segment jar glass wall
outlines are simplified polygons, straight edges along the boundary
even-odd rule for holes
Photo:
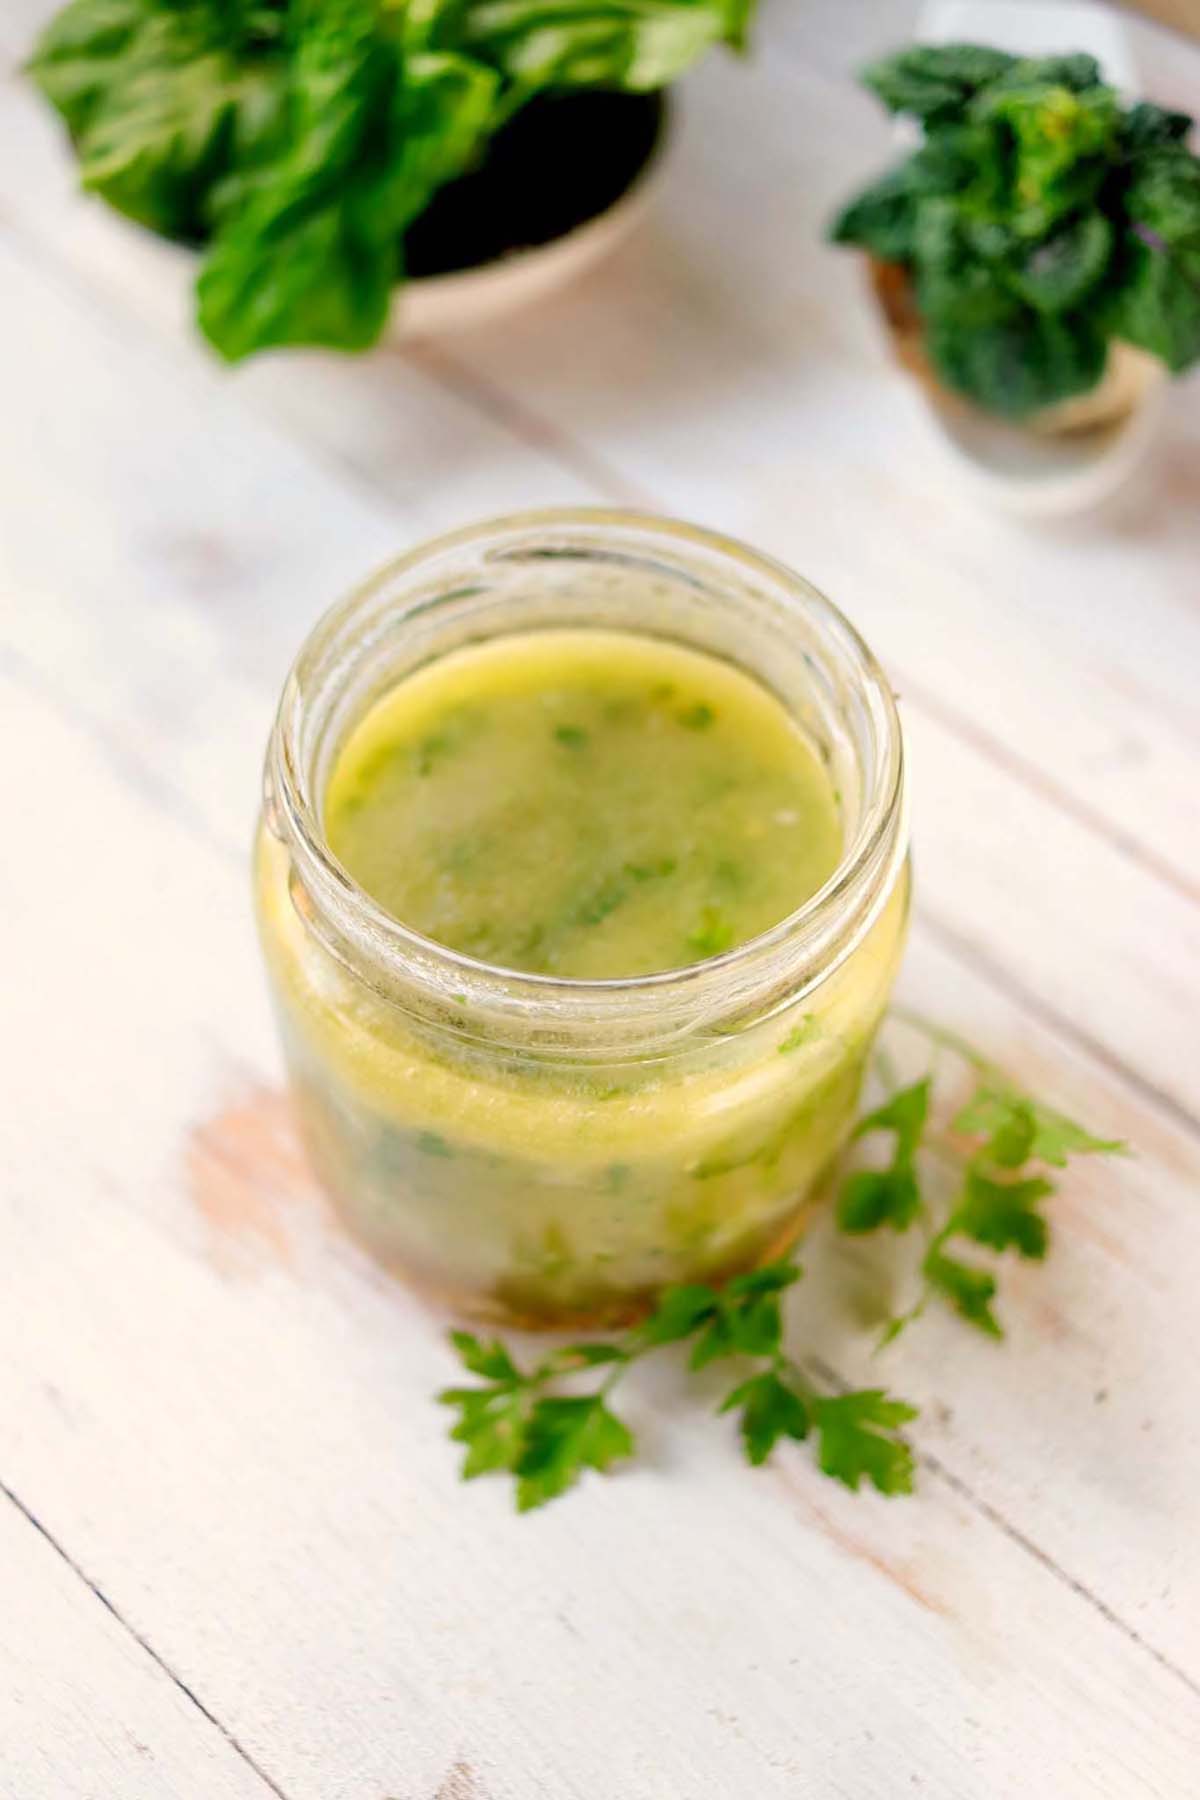
[[[686,526],[618,512],[554,511],[500,521],[449,536],[393,563],[318,625],[289,675],[269,749],[255,872],[260,927],[298,1113],[313,1162],[351,1228],[385,1262],[464,1313],[529,1324],[610,1323],[637,1313],[665,1284],[722,1278],[779,1253],[800,1231],[820,1178],[849,1132],[864,1066],[902,951],[908,889],[902,745],[892,696],[873,658],[843,617],[806,582],[739,545]],[[843,857],[821,890],[773,929],[702,964],[632,979],[580,980],[500,969],[435,944],[381,910],[332,856],[322,828],[322,799],[340,748],[370,707],[407,675],[451,651],[510,634],[566,627],[644,632],[727,659],[768,687],[807,734],[827,766],[842,818]]]

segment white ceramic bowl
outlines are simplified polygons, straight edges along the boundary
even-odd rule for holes
[[[398,289],[384,341],[400,341],[417,336],[459,332],[485,324],[544,298],[576,279],[613,251],[635,228],[649,207],[661,170],[668,124],[632,185],[606,210],[557,239],[460,272],[414,280]]]

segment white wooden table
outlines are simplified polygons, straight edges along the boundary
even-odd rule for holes
[[[948,499],[915,396],[887,366],[852,264],[818,243],[830,206],[887,151],[886,124],[845,79],[854,62],[906,35],[908,4],[776,0],[751,68],[715,57],[690,83],[672,170],[652,221],[587,287],[491,332],[364,360],[280,359],[222,373],[186,329],[186,297],[149,248],[77,196],[57,131],[15,77],[0,92],[0,532],[4,1003],[0,1353],[0,1796],[13,1800],[856,1800],[1200,1796],[1200,388],[1180,387],[1164,459],[1107,517],[1070,526],[1024,527]],[[826,1359],[848,1378],[879,1377],[923,1406],[920,1495],[895,1503],[834,1488],[798,1446],[755,1474],[667,1372],[630,1385],[630,1409],[648,1452],[636,1469],[520,1520],[500,1483],[459,1488],[433,1392],[450,1374],[440,1327],[338,1236],[294,1148],[249,918],[246,861],[261,751],[285,663],[316,614],[382,557],[442,527],[522,504],[631,500],[732,530],[792,561],[849,610],[895,674],[912,751],[919,898],[904,991],[1081,1116],[1136,1143],[1137,1160],[1084,1166],[1057,1207],[1058,1247],[1047,1267],[1009,1277],[1004,1347],[932,1316],[879,1367],[864,1332],[805,1314]],[[1157,97],[1200,112],[1200,49],[1142,25],[1134,47]],[[47,0],[8,0],[0,48],[19,55]]]

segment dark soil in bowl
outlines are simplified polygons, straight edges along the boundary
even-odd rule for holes
[[[662,95],[587,91],[538,97],[525,106],[494,140],[482,166],[444,187],[405,235],[404,268],[410,279],[436,277],[483,265],[552,242],[607,211],[632,187],[652,157],[662,133],[667,105]]]

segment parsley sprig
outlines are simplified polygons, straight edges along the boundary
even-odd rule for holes
[[[974,1072],[975,1088],[951,1118],[948,1136],[935,1136],[931,1129],[932,1074],[894,1092],[884,1104],[858,1122],[855,1140],[881,1132],[892,1133],[892,1157],[884,1168],[851,1174],[837,1200],[837,1224],[846,1234],[861,1235],[886,1226],[901,1234],[917,1223],[924,1225],[928,1238],[921,1262],[921,1289],[913,1306],[887,1323],[879,1343],[885,1347],[921,1315],[935,1297],[948,1303],[962,1318],[992,1338],[1004,1333],[993,1306],[999,1282],[993,1263],[961,1255],[965,1244],[998,1255],[1010,1250],[1026,1260],[1044,1261],[1050,1242],[1049,1224],[1041,1208],[1059,1189],[1046,1170],[1065,1168],[1074,1155],[1124,1153],[1128,1147],[1120,1140],[1102,1138],[1022,1090],[962,1038],[915,1013],[897,1008],[894,1015]],[[921,1155],[951,1163],[957,1175],[948,1205],[937,1201],[934,1184],[921,1178]]]
[[[457,1414],[449,1436],[464,1446],[463,1479],[499,1472],[513,1478],[518,1511],[530,1511],[569,1490],[588,1469],[603,1473],[635,1453],[634,1433],[609,1403],[615,1387],[638,1362],[672,1346],[690,1345],[689,1370],[736,1362],[739,1374],[716,1410],[736,1414],[743,1454],[754,1467],[765,1463],[782,1439],[812,1443],[820,1470],[855,1491],[865,1481],[886,1496],[911,1492],[915,1455],[901,1428],[918,1416],[915,1408],[878,1387],[834,1394],[821,1391],[785,1349],[781,1301],[804,1273],[798,1263],[780,1260],[734,1278],[721,1288],[693,1283],[664,1290],[650,1316],[615,1339],[571,1343],[522,1368],[504,1344],[460,1330],[450,1333],[459,1360],[477,1383],[446,1388],[437,1398]],[[890,1133],[892,1154],[884,1167],[856,1169],[844,1178],[835,1206],[840,1230],[856,1237],[885,1228],[902,1235],[918,1224],[926,1231],[919,1296],[909,1310],[887,1322],[879,1347],[890,1343],[938,1298],[991,1338],[1003,1335],[993,1304],[997,1290],[996,1259],[1009,1252],[1040,1262],[1049,1248],[1049,1226],[1041,1208],[1058,1187],[1047,1169],[1062,1169],[1076,1155],[1121,1153],[1125,1144],[1098,1136],[1023,1091],[963,1039],[916,1014],[898,1009],[894,1015],[923,1036],[934,1052],[935,1068],[891,1095],[857,1123],[852,1142]],[[936,1126],[933,1101],[938,1062],[946,1053],[973,1074],[975,1088],[941,1131]],[[931,1165],[950,1163],[955,1175],[946,1200],[946,1182],[931,1179]]]
[[[481,1378],[481,1386],[447,1388],[437,1397],[459,1414],[450,1436],[467,1446],[461,1472],[464,1480],[499,1471],[515,1478],[517,1510],[528,1511],[565,1492],[589,1467],[603,1472],[634,1453],[634,1435],[608,1404],[613,1387],[636,1362],[666,1347],[691,1341],[688,1367],[695,1372],[715,1362],[738,1358],[744,1373],[719,1403],[718,1412],[736,1412],[746,1460],[755,1466],[765,1462],[780,1439],[815,1440],[820,1468],[853,1489],[865,1478],[886,1494],[911,1491],[913,1454],[897,1429],[916,1416],[915,1409],[877,1389],[831,1397],[819,1393],[782,1348],[781,1295],[802,1277],[798,1264],[778,1261],[733,1279],[722,1289],[695,1283],[666,1290],[652,1314],[618,1341],[571,1344],[522,1371],[502,1344],[456,1330],[451,1339],[466,1369]],[[560,1387],[601,1366],[606,1370],[599,1386],[586,1393],[562,1393]]]

